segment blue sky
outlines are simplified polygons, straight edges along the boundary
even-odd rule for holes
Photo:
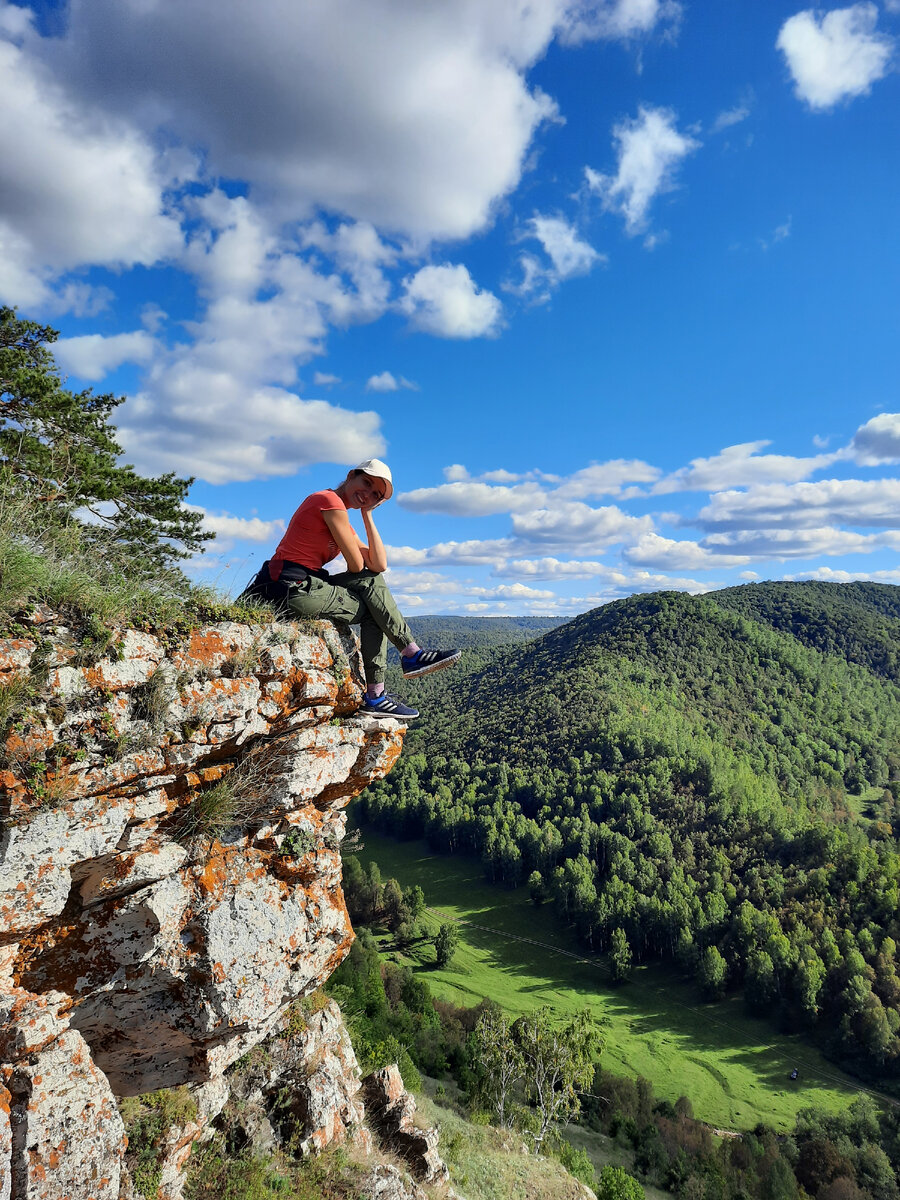
[[[808,9],[778,0],[303,0],[86,0],[26,7],[0,1],[0,300],[59,329],[58,359],[73,385],[126,395],[117,420],[127,459],[143,471],[196,476],[190,498],[219,536],[190,573],[232,591],[271,553],[299,500],[375,453],[394,470],[396,498],[378,512],[394,589],[408,613],[574,613],[637,590],[716,588],[755,579],[900,580],[900,221],[900,0]]]

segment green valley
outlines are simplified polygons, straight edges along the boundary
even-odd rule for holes
[[[356,807],[366,838],[374,828],[399,840],[382,844],[383,868],[406,883],[415,868],[404,847],[424,838],[432,855],[427,872],[443,879],[465,861],[466,875],[428,903],[472,920],[490,909],[490,926],[501,930],[509,896],[518,929],[542,927],[550,944],[567,937],[578,954],[603,954],[622,986],[611,994],[610,1010],[628,1011],[628,992],[645,995],[637,1009],[655,1012],[645,981],[673,997],[685,979],[684,1008],[720,1001],[730,1024],[753,1019],[736,1044],[759,1048],[802,1037],[820,1072],[839,1078],[841,1068],[874,1089],[890,1093],[900,1084],[900,980],[897,969],[900,808],[900,689],[895,678],[900,641],[900,588],[868,584],[772,583],[694,597],[677,592],[636,595],[581,615],[525,643],[469,650],[459,668],[423,680],[414,695],[423,714],[391,775],[364,792]],[[695,1076],[695,1104],[725,1087],[700,1080],[722,1070],[718,1056],[752,1065],[755,1057],[714,1039],[707,1063],[701,1054],[709,1023],[699,1020],[696,1046],[686,1032],[652,1016],[619,1033],[624,1067],[640,1072],[651,1056],[665,1064],[653,1078]],[[552,994],[556,974],[577,968],[490,944],[469,926],[466,931],[469,976],[438,977],[441,988],[503,997],[518,1011],[532,994]],[[772,1089],[781,1069],[759,1056],[759,1077]],[[652,1054],[650,1040],[672,1035],[667,1048]],[[487,964],[500,964],[486,987]],[[749,1118],[726,1106],[736,1124]]]
[[[367,830],[359,857],[364,863],[377,862],[384,878],[395,877],[403,887],[422,886],[430,910],[424,923],[434,932],[442,914],[461,923],[461,944],[448,967],[436,968],[430,943],[391,956],[415,968],[435,995],[469,1007],[489,997],[515,1016],[548,1003],[559,1013],[588,1007],[604,1027],[603,1067],[615,1073],[649,1078],[657,1094],[673,1102],[687,1094],[698,1117],[717,1127],[746,1130],[761,1122],[780,1129],[792,1127],[798,1110],[811,1105],[835,1111],[848,1105],[857,1094],[857,1084],[796,1036],[778,1034],[767,1022],[748,1016],[736,996],[718,1003],[702,1002],[695,989],[657,967],[642,967],[627,986],[615,987],[603,959],[583,954],[574,938],[560,930],[549,908],[534,909],[524,888],[505,890],[486,884],[479,862],[469,857],[434,855],[422,842],[400,843]],[[797,1066],[800,1078],[792,1083],[788,1074]]]

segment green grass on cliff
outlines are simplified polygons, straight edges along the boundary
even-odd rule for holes
[[[73,619],[72,625],[88,639],[101,642],[114,626],[186,628],[214,620],[271,621],[269,606],[234,602],[209,587],[192,584],[180,570],[172,569],[155,580],[137,577],[114,552],[104,557],[94,546],[89,550],[79,545],[77,525],[58,529],[42,529],[40,540],[27,537],[30,518],[24,509],[7,506],[0,511],[0,637],[18,634],[16,618],[22,611],[43,603]]]
[[[361,861],[377,861],[384,878],[395,877],[403,887],[422,886],[430,911],[428,922],[435,932],[442,915],[461,922],[461,944],[448,968],[437,969],[431,944],[421,941],[403,961],[424,977],[435,995],[468,1006],[489,996],[514,1015],[548,1004],[560,1013],[588,1007],[604,1025],[606,1045],[601,1061],[612,1073],[649,1078],[657,1095],[674,1102],[681,1094],[690,1097],[696,1116],[720,1128],[749,1129],[761,1121],[779,1130],[791,1127],[799,1109],[813,1105],[832,1111],[846,1107],[857,1093],[857,1085],[798,1037],[776,1034],[766,1022],[747,1016],[737,996],[715,1004],[701,1002],[695,989],[679,983],[670,970],[640,967],[626,986],[613,986],[603,959],[585,955],[557,924],[549,908],[534,908],[524,888],[506,892],[484,882],[481,864],[471,859],[433,855],[423,842],[399,843],[364,829]],[[792,1083],[787,1076],[795,1065],[800,1069],[800,1079]]]

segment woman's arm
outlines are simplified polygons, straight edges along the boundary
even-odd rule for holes
[[[361,571],[367,565],[365,556],[369,549],[363,545],[351,524],[346,509],[326,509],[322,511],[322,516],[333,538],[347,563],[347,569],[352,572]]]
[[[368,546],[361,545],[361,551],[369,569],[377,573],[384,572],[387,568],[387,560],[385,548],[372,516],[373,509],[362,508],[361,512],[368,539]]]

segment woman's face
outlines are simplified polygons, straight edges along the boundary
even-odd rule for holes
[[[373,507],[384,499],[386,488],[385,482],[379,478],[361,472],[356,474],[351,474],[347,479],[342,490],[344,500],[348,508],[360,509]]]

